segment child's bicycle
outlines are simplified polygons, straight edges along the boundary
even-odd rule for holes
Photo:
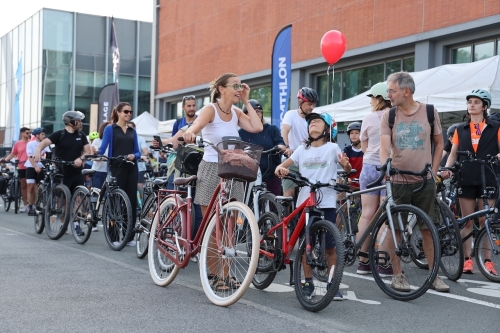
[[[302,306],[306,309],[314,312],[319,311],[328,306],[337,292],[342,278],[345,260],[343,241],[340,233],[333,221],[324,220],[322,210],[316,206],[320,188],[332,186],[336,183],[323,183],[311,181],[299,174],[291,172],[285,178],[290,179],[300,186],[310,186],[310,192],[309,199],[305,201],[288,215],[283,210],[283,217],[281,221],[275,213],[267,212],[262,215],[258,222],[261,239],[260,243],[259,260],[256,273],[253,279],[253,285],[258,289],[265,289],[272,283],[278,271],[285,269],[286,265],[290,265],[290,285],[294,285],[297,298]],[[295,199],[291,197],[277,196],[276,201],[286,207]],[[313,292],[304,289],[305,279],[312,272],[313,282]],[[294,260],[289,259],[298,240],[299,246]],[[288,234],[290,222],[300,216],[296,225]],[[328,253],[328,245],[336,250],[334,255]],[[336,263],[332,262],[332,258],[336,255]]]
[[[227,161],[222,160],[221,154],[233,149],[241,149],[241,153],[251,157],[255,166],[255,178],[262,147],[239,141],[226,140],[219,143],[216,149],[219,153],[219,175],[221,179],[213,195],[197,233],[192,235],[192,223],[193,200],[191,192],[198,176],[192,176],[185,178],[176,178],[173,183],[177,186],[185,186],[188,191],[175,191],[159,190],[159,208],[154,217],[149,238],[148,264],[152,279],[157,285],[167,286],[174,280],[180,269],[187,266],[191,258],[199,253],[200,277],[204,292],[212,303],[221,306],[229,306],[241,298],[251,282],[257,265],[260,239],[257,223],[251,210],[241,202],[234,201],[232,195],[238,179],[252,181],[244,171],[244,167],[233,168],[231,175],[223,175],[222,168],[227,167]],[[196,142],[200,144],[207,143],[215,147],[212,143],[197,137]]]

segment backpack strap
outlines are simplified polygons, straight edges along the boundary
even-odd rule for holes
[[[392,107],[389,111],[389,118],[388,116],[389,127],[391,130],[391,143],[392,141],[392,130],[395,122],[396,112],[396,107]]]
[[[430,104],[426,104],[426,108],[428,121],[430,125],[431,129],[431,135],[430,133],[431,138],[431,142],[433,142],[434,124],[434,105]]]

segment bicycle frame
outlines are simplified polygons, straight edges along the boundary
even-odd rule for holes
[[[160,251],[179,267],[183,268],[187,266],[190,258],[199,252],[201,245],[201,241],[210,220],[215,213],[217,220],[220,215],[222,206],[227,202],[227,198],[225,188],[226,181],[221,181],[217,186],[196,235],[192,239],[191,229],[193,204],[193,200],[191,192],[191,185],[188,184],[187,191],[169,190],[160,189],[158,195],[158,208],[163,200],[170,197],[175,199],[176,207],[170,213],[165,222],[158,220],[158,233],[164,228],[168,229],[172,223],[172,219],[181,214],[182,228],[182,235],[178,235],[176,232],[172,232],[171,237],[175,238],[175,243],[166,242],[160,239],[157,241],[163,246],[157,247]],[[223,255],[225,251],[219,240],[221,239],[220,223],[216,223],[216,237],[217,247]],[[182,254],[183,259],[179,261],[179,257],[174,257],[170,252],[163,249],[164,246],[177,253]],[[229,224],[229,233],[232,233],[233,223]],[[186,200],[182,199],[180,194],[187,194]],[[160,214],[157,214],[157,218],[160,219]]]

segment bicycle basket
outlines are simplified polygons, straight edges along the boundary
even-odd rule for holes
[[[179,145],[176,154],[176,158],[174,164],[176,169],[182,174],[196,175],[198,170],[199,165],[203,157],[203,149],[196,145],[190,144],[185,145]]]
[[[253,144],[237,140],[224,140],[217,145],[218,152],[218,176],[225,179],[230,179],[235,178],[251,182],[256,180],[263,147]]]

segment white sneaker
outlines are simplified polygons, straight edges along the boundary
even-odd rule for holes
[[[113,246],[117,247],[121,244],[117,241],[116,241],[112,243],[113,245]]]
[[[126,242],[126,246],[136,246],[136,241],[134,240],[129,241],[127,244]]]
[[[98,232],[99,230],[97,226],[93,226],[95,227],[92,227],[92,232]]]
[[[29,210],[25,207],[27,206],[25,206],[19,209],[20,214],[21,213],[25,213]]]

